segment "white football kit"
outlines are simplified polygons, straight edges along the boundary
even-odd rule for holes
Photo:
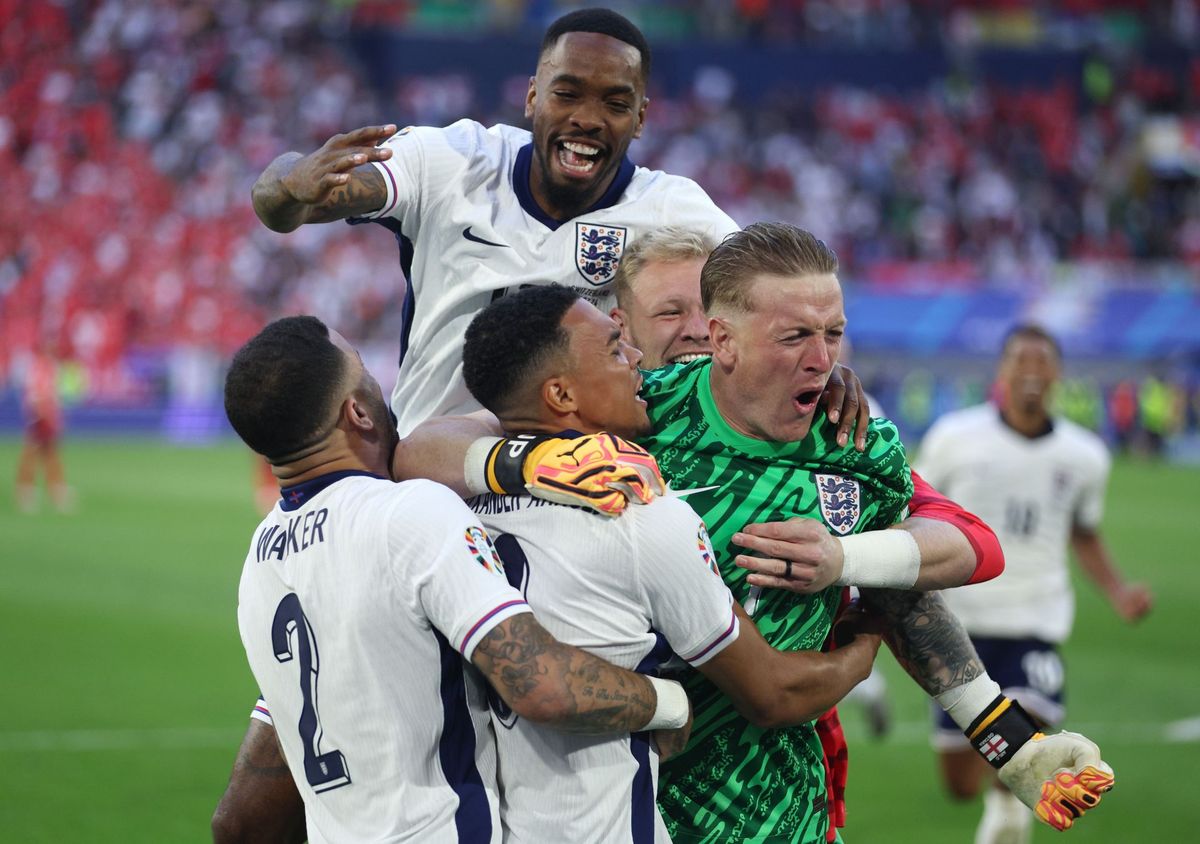
[[[1095,434],[1065,419],[1056,419],[1049,433],[1030,439],[1009,428],[993,405],[981,405],[945,415],[930,428],[920,447],[916,469],[930,483],[994,528],[1005,555],[1004,573],[990,581],[941,593],[971,635],[1006,638],[1034,638],[1057,645],[1068,637],[1074,618],[1074,598],[1070,584],[1067,551],[1073,525],[1096,529],[1101,521],[1110,459],[1104,444]]]
[[[396,483],[360,472],[338,472],[284,490],[281,501],[255,531],[240,582],[238,620],[242,641],[305,807],[310,842],[497,842],[501,840],[494,753],[482,681],[464,661],[493,626],[530,608],[508,583],[485,530],[453,491],[427,480]]]
[[[657,499],[649,505],[629,507],[619,520],[525,496],[483,495],[467,502],[491,533],[511,584],[518,587],[552,636],[622,667],[650,674],[675,654],[697,667],[736,640],[740,629],[732,608],[732,596],[715,567],[715,558],[702,521],[684,501],[674,498]],[[516,716],[492,693],[493,717],[498,747],[505,842],[669,842],[667,832],[656,805],[658,758],[647,733],[610,737],[573,735],[534,725]]]
[[[401,263],[407,286],[403,309],[399,375],[391,402],[402,438],[426,418],[479,410],[461,378],[461,345],[470,319],[497,297],[526,286],[555,282],[574,287],[605,312],[614,305],[611,281],[624,250],[641,234],[668,223],[701,229],[718,240],[739,227],[692,180],[634,166],[626,157],[608,191],[593,208],[561,224],[545,214],[530,194],[529,177],[533,152],[530,132],[501,124],[489,128],[463,119],[446,128],[406,127],[382,145],[394,150],[390,160],[372,163],[384,176],[388,199],[378,211],[350,222],[376,221],[393,231],[400,243]]]

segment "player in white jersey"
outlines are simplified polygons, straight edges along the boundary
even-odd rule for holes
[[[1133,622],[1150,610],[1151,598],[1146,587],[1124,582],[1099,533],[1111,458],[1097,435],[1050,413],[1051,390],[1059,375],[1060,349],[1053,337],[1037,326],[1021,324],[1006,337],[998,371],[999,405],[980,405],[945,415],[934,424],[922,441],[917,467],[925,477],[994,527],[1007,560],[1003,574],[988,582],[943,593],[947,604],[963,622],[990,674],[1031,713],[1050,726],[1063,721],[1063,666],[1057,648],[1071,632],[1075,608],[1067,562],[1068,546],[1074,551],[1085,574],[1097,584],[1121,617]],[[988,769],[965,743],[962,734],[939,718],[935,739],[947,788],[955,798],[968,799],[978,794]],[[985,795],[985,811],[976,842],[1028,841],[1029,816],[1007,792],[995,790]]]
[[[268,167],[254,188],[254,205],[262,221],[277,231],[289,231],[304,223],[350,218],[352,222],[377,221],[397,235],[406,283],[399,378],[391,400],[402,436],[428,417],[478,410],[461,381],[461,337],[472,316],[495,298],[526,285],[554,282],[575,287],[605,310],[612,305],[611,283],[624,249],[646,231],[669,221],[698,228],[717,239],[738,228],[692,180],[635,166],[626,155],[630,142],[642,133],[648,101],[645,94],[651,50],[639,30],[615,12],[593,9],[567,14],[547,31],[526,101],[526,117],[532,119],[533,132],[503,125],[487,128],[465,119],[445,128],[373,126],[335,137],[309,157],[287,152]]]
[[[381,391],[349,344],[313,317],[291,317],[269,325],[237,353],[226,381],[225,404],[232,425],[247,444],[270,461],[282,485],[281,501],[254,533],[239,589],[238,625],[251,668],[271,709],[280,745],[303,801],[309,841],[500,841],[493,744],[486,722],[482,687],[463,659],[469,660],[520,716],[575,732],[595,735],[686,724],[687,702],[678,686],[624,671],[552,639],[530,614],[524,598],[510,587],[486,531],[452,491],[428,481],[394,484],[387,475],[396,437]]]

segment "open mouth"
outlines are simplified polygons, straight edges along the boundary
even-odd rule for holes
[[[821,394],[821,390],[816,389],[801,392],[793,398],[793,404],[798,413],[802,415],[806,415],[812,413],[816,408],[817,402]]]
[[[598,166],[603,157],[603,150],[599,147],[589,143],[567,140],[558,140],[556,144],[558,161],[562,169],[570,175],[583,176],[591,175]]]
[[[676,355],[668,359],[668,363],[675,364],[684,364],[711,357],[711,352],[690,352]]]

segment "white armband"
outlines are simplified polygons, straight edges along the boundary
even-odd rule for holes
[[[499,437],[484,437],[474,441],[468,448],[464,462],[464,478],[467,489],[474,495],[482,495],[491,491],[487,483],[487,459],[494,446],[501,441]]]
[[[1000,686],[986,673],[964,684],[936,696],[936,701],[962,730],[966,731],[972,723],[1002,692]]]
[[[690,713],[690,704],[681,684],[675,681],[652,677],[646,677],[655,689],[657,700],[655,712],[649,722],[641,728],[642,730],[679,729],[687,723]]]
[[[844,558],[842,576],[836,581],[837,585],[905,589],[911,588],[917,579],[921,564],[920,549],[914,537],[908,531],[887,529],[867,532],[838,538],[843,550]]]

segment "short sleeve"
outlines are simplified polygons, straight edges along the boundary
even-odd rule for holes
[[[705,232],[718,243],[731,233],[740,229],[737,223],[715,204],[703,189],[692,180],[672,175],[673,189],[662,193],[664,203],[662,219],[672,225],[695,229]]]
[[[414,591],[419,608],[429,621],[469,661],[476,646],[490,630],[505,619],[531,610],[521,595],[508,584],[501,561],[486,531],[462,501],[447,488],[430,482],[409,482],[422,484],[420,512],[405,519],[393,518],[390,523],[396,527],[389,532],[390,549],[395,559],[408,561],[398,567],[398,573],[414,578]],[[416,535],[407,532],[415,523],[421,526]]]
[[[1102,444],[1096,443],[1089,457],[1089,470],[1081,489],[1074,516],[1075,524],[1084,528],[1093,530],[1099,527],[1102,520],[1108,478],[1111,466],[1111,458]]]
[[[260,694],[250,714],[252,720],[258,720],[268,725],[273,726],[273,719],[264,699]]]
[[[647,600],[653,625],[664,636],[674,652],[693,666],[702,665],[736,640],[739,632],[738,621],[733,611],[733,597],[720,576],[712,546],[702,520],[681,498],[666,498],[628,512],[623,518],[635,517],[640,521],[636,528],[637,570],[641,588]]]
[[[378,146],[393,150],[388,160],[371,163],[384,178],[387,197],[382,207],[373,213],[352,219],[352,223],[395,219],[406,233],[415,234],[421,218],[441,194],[459,183],[472,153],[478,145],[483,128],[472,121],[460,121],[446,128],[407,126]]]

